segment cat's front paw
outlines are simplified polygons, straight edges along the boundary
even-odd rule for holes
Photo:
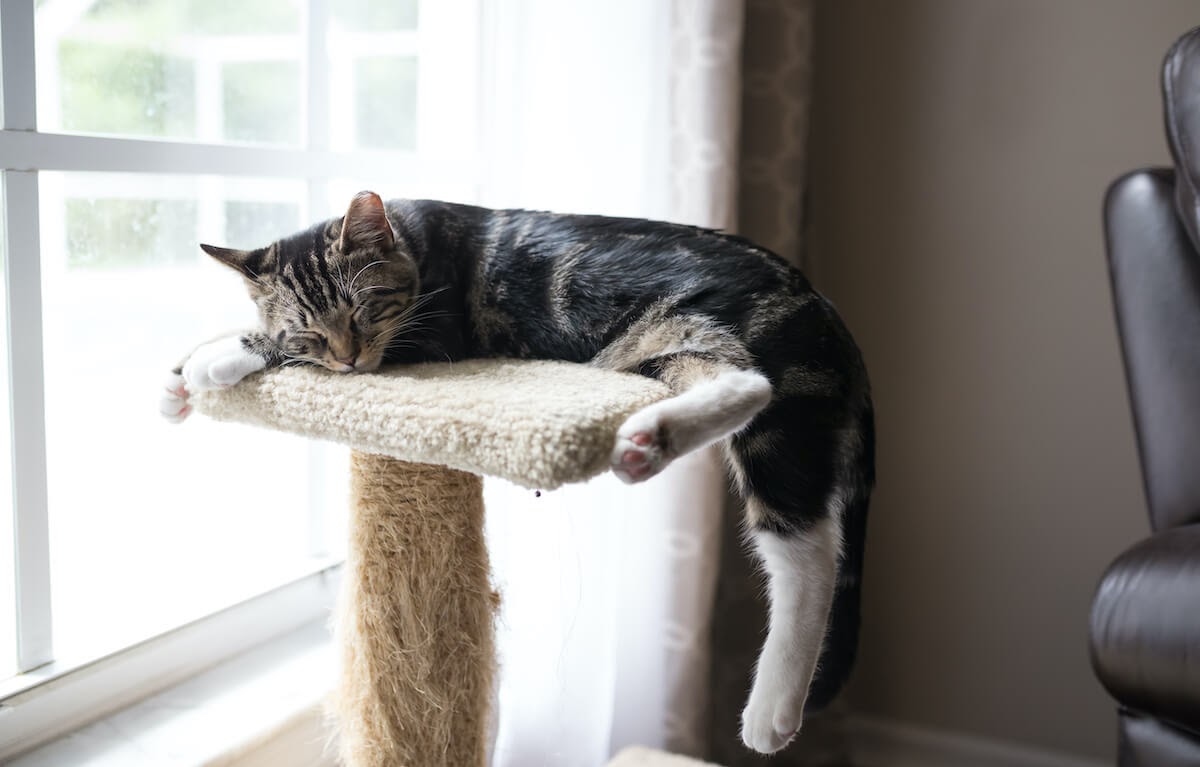
[[[619,429],[610,459],[611,470],[623,481],[630,484],[644,481],[658,474],[669,464],[673,457],[668,450],[667,434],[661,417],[652,405],[632,415]]]
[[[184,377],[177,373],[171,372],[164,383],[162,393],[160,397],[160,413],[168,421],[174,423],[180,423],[186,419],[192,409],[188,401],[189,394],[185,386]]]
[[[785,747],[795,736],[802,727],[806,690],[798,690],[788,669],[759,668],[748,702],[742,716],[741,738],[747,747],[762,754],[771,754]]]
[[[183,377],[187,390],[192,393],[226,388],[235,384],[250,374],[266,367],[266,360],[244,348],[240,336],[229,336],[200,346],[190,356],[183,366]]]

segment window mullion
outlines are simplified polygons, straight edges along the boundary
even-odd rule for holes
[[[5,277],[11,401],[18,671],[26,671],[53,661],[45,432],[39,226],[38,178],[36,172],[8,170],[4,175],[5,228],[7,267]],[[4,124],[6,131],[36,131],[36,92],[33,0],[17,0],[0,6],[0,54],[2,61]]]
[[[9,339],[14,504],[18,671],[27,671],[52,661],[51,607],[43,373],[42,325],[38,217],[38,180],[35,172],[10,170],[4,174],[5,230],[8,271],[6,275]]]

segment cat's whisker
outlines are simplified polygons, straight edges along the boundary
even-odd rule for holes
[[[357,298],[361,293],[377,290],[384,289],[388,286],[380,285],[372,285],[357,289],[349,296],[352,300]]]
[[[385,354],[388,352],[401,349],[409,349],[418,347],[417,343],[407,342],[402,342],[400,343],[393,343],[386,346],[384,350]]]
[[[334,262],[337,273],[336,286],[341,294],[345,295],[349,295],[349,287],[345,280],[344,274],[343,274],[340,260]]]
[[[380,259],[369,263],[361,268],[351,279],[348,287],[350,292],[353,292],[355,283],[360,275],[368,269],[374,266],[386,263],[385,260]]]
[[[416,321],[425,319],[449,316],[457,316],[457,312],[441,309],[430,310],[425,312],[416,311],[421,307],[417,306],[411,306],[404,309],[398,318],[408,319]]]
[[[449,286],[443,286],[443,287],[417,295],[411,301],[404,311],[409,312],[415,311],[429,302],[439,294],[449,289]]]
[[[406,330],[425,330],[432,329],[433,326],[425,321],[439,319],[446,317],[456,316],[456,313],[446,312],[442,313],[433,313],[422,315],[412,318],[406,319],[403,325]]]
[[[417,312],[419,306],[414,303],[404,308],[399,315],[391,319],[389,327],[399,326],[408,323],[415,323],[428,319],[449,316],[455,316],[457,313],[444,310],[437,310],[421,313]]]
[[[449,316],[457,314],[457,312],[453,312],[445,309],[433,309],[428,311],[416,314],[419,317],[442,316]]]

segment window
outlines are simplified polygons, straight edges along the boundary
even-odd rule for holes
[[[324,616],[342,546],[343,452],[286,436],[197,418],[175,428],[156,415],[156,390],[168,369],[197,342],[254,322],[253,309],[237,277],[200,253],[198,242],[251,248],[342,210],[353,191],[370,187],[385,195],[477,199],[478,0],[394,0],[390,2],[298,0],[4,0],[0,13],[4,125],[0,137],[4,224],[0,253],[5,279],[0,318],[0,478],[0,759],[245,647]]]

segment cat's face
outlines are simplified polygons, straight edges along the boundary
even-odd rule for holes
[[[390,346],[399,342],[406,327],[411,321],[419,286],[416,265],[396,239],[379,197],[370,191],[357,194],[343,219],[329,221],[255,251],[238,251],[202,245],[206,253],[243,274],[265,330],[288,358],[318,364],[336,372],[361,372],[377,370]]]

